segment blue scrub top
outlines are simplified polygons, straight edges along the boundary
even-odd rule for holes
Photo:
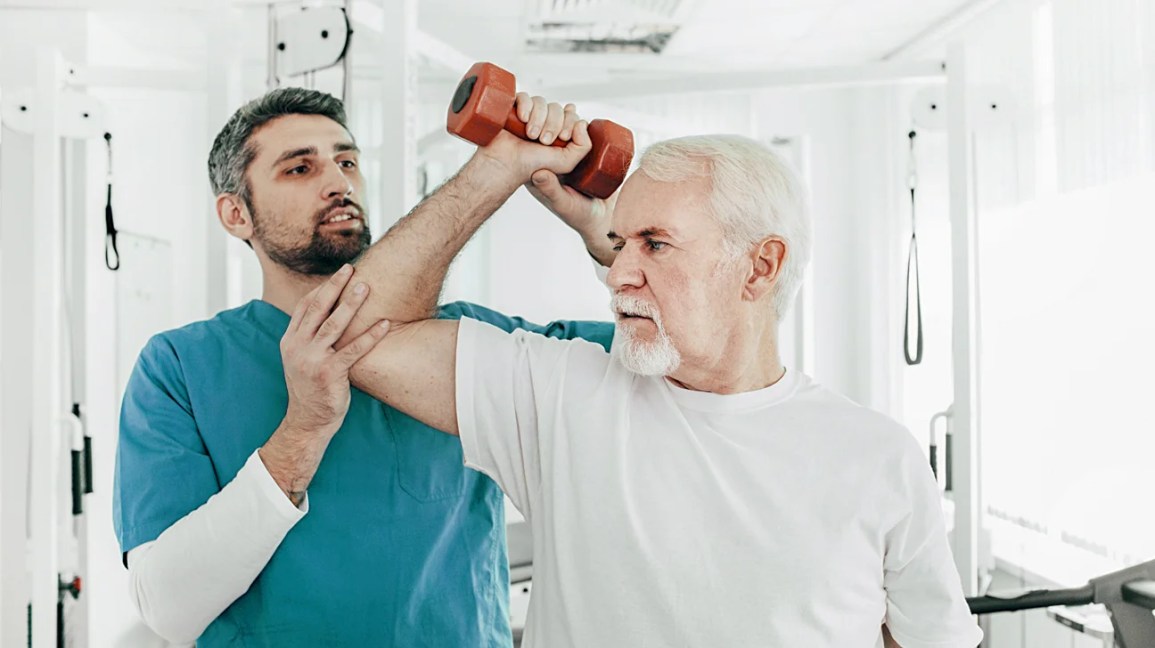
[[[291,529],[251,588],[210,625],[196,643],[198,647],[241,646],[289,648],[329,646],[468,647],[510,646],[508,575],[502,493],[488,477],[464,467],[459,439],[435,430],[353,388],[350,409],[340,431],[334,436],[308,489],[310,511]],[[156,539],[165,529],[201,505],[233,479],[250,455],[267,440],[283,420],[288,401],[279,346],[290,316],[264,301],[254,301],[210,319],[157,335],[144,347],[128,384],[123,403],[114,484],[114,524],[122,552]],[[441,318],[470,317],[509,331],[523,329],[562,339],[582,338],[610,348],[613,324],[598,322],[555,322],[542,327],[468,303],[453,303],[441,308]]]

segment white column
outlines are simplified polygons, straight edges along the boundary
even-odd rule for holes
[[[33,646],[48,648],[56,646],[56,605],[58,593],[59,547],[58,527],[59,505],[61,436],[67,409],[64,405],[61,363],[62,228],[60,188],[60,141],[57,114],[57,104],[64,63],[56,50],[44,49],[38,52],[36,107],[32,162],[34,173],[32,188],[32,246],[35,263],[25,271],[33,287],[31,318],[32,322],[30,379],[32,390],[29,534],[32,548],[31,581]]]
[[[241,94],[240,64],[241,58],[234,43],[245,36],[237,33],[237,25],[242,24],[242,17],[229,0],[207,0],[205,9],[209,18],[208,35],[209,49],[205,67],[207,127],[202,159],[207,160],[212,141],[228,119],[247,98]],[[205,265],[192,270],[204,270],[194,276],[204,276],[204,313],[176,313],[179,321],[189,321],[214,314],[227,308],[230,302],[240,299],[239,288],[242,284],[243,261],[228,245],[229,241],[216,216],[215,199],[208,188],[207,175],[194,179],[205,187],[206,206],[203,224],[196,236],[203,236],[203,246],[194,244],[195,249],[203,250],[203,255],[196,261]],[[230,300],[230,288],[233,294]]]
[[[62,217],[65,229],[64,248],[64,268],[69,289],[63,296],[67,301],[66,350],[69,356],[65,361],[69,372],[63,377],[65,393],[71,397],[64,400],[64,406],[70,410],[74,401],[82,405],[82,421],[88,422],[87,408],[90,401],[86,388],[87,360],[86,346],[88,313],[87,276],[91,256],[104,249],[87,246],[89,228],[99,222],[88,217],[95,211],[88,206],[93,202],[87,188],[87,158],[88,142],[82,139],[66,141],[64,196],[66,207]],[[66,602],[69,645],[79,648],[90,645],[89,637],[90,597],[87,586],[90,581],[88,528],[92,505],[91,498],[82,494],[84,515],[74,517],[68,510],[66,527],[70,527],[75,535],[76,574],[82,578],[83,588],[80,597],[73,602]],[[95,490],[102,487],[90,476]]]
[[[968,104],[964,49],[961,44],[953,44],[948,48],[947,67],[947,123],[952,263],[952,352],[954,401],[952,420],[953,497],[955,504],[954,555],[966,595],[977,594],[978,540],[981,520],[981,496],[979,478],[979,450],[977,368],[977,348],[975,227],[971,191],[971,136],[967,111]]]
[[[0,646],[26,646],[27,622],[26,609],[29,599],[26,531],[27,487],[31,413],[28,405],[31,401],[32,388],[27,368],[33,366],[32,320],[29,316],[33,297],[33,283],[30,279],[30,269],[36,267],[29,234],[33,195],[30,191],[0,191]],[[31,187],[36,167],[27,163],[32,157],[32,136],[4,126],[0,151],[0,178],[6,187]]]
[[[380,216],[383,227],[380,233],[410,210],[416,203],[417,130],[416,67],[413,60],[413,50],[416,39],[417,0],[392,0],[384,4],[385,18],[383,28],[380,62],[382,71],[381,140],[381,171],[375,179],[380,185]]]

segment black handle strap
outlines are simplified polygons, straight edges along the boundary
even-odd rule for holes
[[[117,244],[117,236],[118,232],[115,226],[112,202],[112,162],[111,133],[104,133],[108,152],[108,169],[105,214],[105,227],[106,231],[104,255],[107,269],[114,271],[120,269],[120,259]]]
[[[909,244],[907,264],[903,343],[904,357],[908,366],[918,365],[922,362],[924,345],[921,303],[916,225],[915,219],[917,176],[915,172],[914,144],[916,132],[912,130],[908,135],[910,142],[910,174],[908,179],[911,202],[911,213],[912,231]],[[915,325],[915,348],[912,356],[910,340],[911,309],[911,288],[912,272],[914,282],[913,291],[916,316]]]

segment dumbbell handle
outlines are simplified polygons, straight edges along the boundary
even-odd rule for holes
[[[516,81],[510,72],[490,63],[480,62],[471,67],[459,83],[450,103],[447,118],[447,128],[450,133],[481,146],[487,146],[503,129],[527,141],[537,141],[526,136],[525,125],[517,116],[515,94]],[[596,119],[589,122],[590,151],[576,167],[562,178],[563,183],[588,196],[606,199],[620,186],[626,175],[633,155],[633,135],[628,129],[604,119]],[[568,146],[568,141],[555,139],[550,145],[561,148]]]
[[[506,119],[504,127],[505,130],[522,139],[528,141],[537,141],[528,136],[526,130],[526,123],[522,122],[518,116],[515,108],[510,111]],[[550,146],[564,148],[569,142],[555,137]]]

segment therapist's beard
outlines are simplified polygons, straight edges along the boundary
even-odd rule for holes
[[[632,325],[622,323],[620,319],[615,323],[615,333],[611,348],[611,356],[621,363],[628,371],[645,376],[666,376],[672,374],[680,366],[681,357],[664,327],[658,310],[643,300],[631,296],[615,295],[612,302],[612,308],[615,313],[626,312],[651,318],[657,329],[657,337],[651,341],[639,340],[634,334],[634,329]]]
[[[254,227],[254,239],[259,241],[271,261],[298,274],[314,276],[326,276],[334,274],[345,264],[354,262],[371,244],[371,235],[367,216],[358,204],[351,200],[337,201],[316,213],[312,219],[316,224],[309,241],[290,243],[296,235],[284,226],[275,214],[259,211],[250,204],[250,210]],[[363,226],[356,230],[323,233],[319,225],[326,214],[336,206],[355,206],[363,219]]]

